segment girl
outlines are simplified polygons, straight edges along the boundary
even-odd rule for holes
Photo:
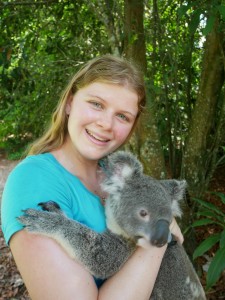
[[[102,176],[100,159],[114,151],[124,144],[132,133],[145,105],[145,90],[142,76],[136,68],[123,59],[109,55],[105,55],[90,61],[73,77],[65,90],[55,111],[49,128],[44,135],[31,146],[29,154],[13,171],[8,178],[4,191],[2,205],[2,227],[6,241],[10,246],[16,263],[32,299],[42,300],[71,299],[87,300],[102,299],[140,300],[149,299],[166,247],[157,248],[148,244],[145,249],[140,246],[119,272],[104,282],[96,280],[77,262],[71,259],[53,239],[31,234],[25,231],[16,219],[21,214],[23,209],[32,207],[37,208],[37,203],[53,200],[58,203],[67,216],[80,222],[99,232],[106,230],[103,201],[106,197],[99,188]],[[169,228],[181,243],[183,238],[175,219]]]

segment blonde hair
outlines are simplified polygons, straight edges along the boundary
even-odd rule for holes
[[[117,57],[108,54],[91,60],[84,65],[72,78],[63,93],[53,114],[51,122],[44,134],[30,146],[27,152],[30,155],[48,152],[58,148],[62,145],[68,132],[67,128],[68,118],[66,112],[66,106],[68,99],[76,93],[80,89],[94,82],[100,82],[116,84],[129,87],[138,94],[138,105],[139,111],[133,127],[129,136],[129,138],[134,129],[140,115],[145,105],[146,99],[146,95],[143,76],[137,67],[136,67],[129,62],[122,58]]]

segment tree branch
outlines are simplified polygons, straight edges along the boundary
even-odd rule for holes
[[[48,0],[44,1],[40,1],[36,2],[31,1],[27,2],[29,1],[24,2],[26,1],[17,2],[19,1],[13,2],[2,2],[0,3],[0,7],[13,6],[17,6],[22,5],[20,6],[27,5],[39,5],[46,4],[57,3],[60,1],[58,0]]]

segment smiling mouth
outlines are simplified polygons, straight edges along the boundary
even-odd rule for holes
[[[86,129],[87,134],[97,141],[104,142],[108,142],[109,140],[110,139],[105,139],[98,137],[96,137],[93,133]]]

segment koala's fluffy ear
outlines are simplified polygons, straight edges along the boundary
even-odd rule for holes
[[[179,203],[183,198],[186,190],[187,184],[188,183],[184,180],[179,181],[179,180],[172,179],[170,180],[161,180],[160,182],[166,190],[170,194],[172,203],[172,207],[173,215],[176,216],[181,217],[182,213]]]
[[[102,184],[102,188],[107,192],[110,193],[108,194],[117,192],[122,189],[124,185],[126,180],[131,178],[133,177],[140,176],[143,172],[143,168],[141,164],[135,156],[129,152],[123,151],[118,151],[108,156],[106,160],[104,160],[104,164],[105,174],[106,177]]]

